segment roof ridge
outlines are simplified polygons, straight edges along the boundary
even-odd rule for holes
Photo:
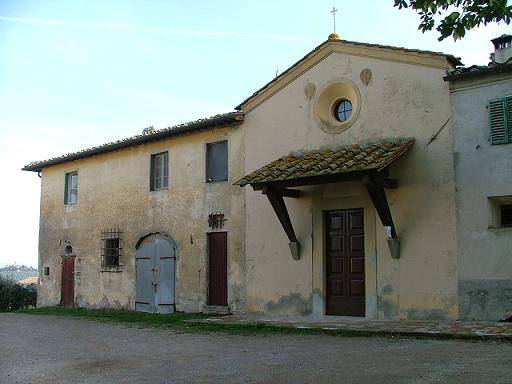
[[[31,171],[39,171],[45,167],[96,155],[115,151],[147,143],[153,141],[161,140],[170,137],[216,127],[217,126],[235,125],[240,124],[243,120],[243,113],[239,111],[234,111],[215,115],[207,118],[203,118],[159,129],[148,133],[144,133],[109,142],[95,146],[86,148],[44,160],[32,162],[22,168],[22,170]]]
[[[369,43],[353,41],[340,39],[341,40],[330,40],[328,39],[317,46],[274,78],[269,81],[236,106],[234,110],[241,110],[243,106],[256,96],[260,94],[268,88],[274,83],[288,74],[292,70],[310,57],[325,45],[331,44],[340,44],[340,43],[379,48],[393,50],[400,50],[405,52],[443,56],[447,58],[453,66],[463,65],[460,58],[453,55],[437,51],[414,49],[404,47],[387,45],[383,45],[375,43]]]

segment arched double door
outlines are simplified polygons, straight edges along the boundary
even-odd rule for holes
[[[176,246],[173,240],[166,236],[159,234],[154,234],[143,239],[138,246],[136,253],[136,292],[135,311],[155,313],[173,313],[175,310],[175,277],[176,255]]]

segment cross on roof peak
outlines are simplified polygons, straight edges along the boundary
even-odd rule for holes
[[[330,12],[333,16],[333,32],[329,35],[328,39],[331,40],[340,40],[340,36],[336,33],[336,13],[338,10],[333,6],[331,11]]]
[[[333,6],[332,10],[330,11],[333,15],[333,33],[336,33],[336,13],[338,10]]]

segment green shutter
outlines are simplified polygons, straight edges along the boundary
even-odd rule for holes
[[[508,106],[512,107],[512,98],[508,97],[490,101],[488,106],[489,112],[489,140],[492,145],[509,143],[511,138],[510,136],[509,121],[511,120],[509,114],[512,109]]]
[[[512,96],[507,96],[505,99],[505,106],[506,118],[508,130],[508,143],[512,143]]]
[[[155,155],[151,155],[150,160],[150,191],[154,191],[155,189],[154,181],[155,175],[155,171],[154,173],[155,167]]]
[[[65,173],[64,194],[64,204],[68,204],[68,187],[69,189],[68,180],[69,178],[67,173]]]

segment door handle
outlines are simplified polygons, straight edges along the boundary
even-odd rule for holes
[[[155,292],[158,284],[158,268],[159,267],[155,266],[151,269],[152,271],[152,285],[154,286]]]

